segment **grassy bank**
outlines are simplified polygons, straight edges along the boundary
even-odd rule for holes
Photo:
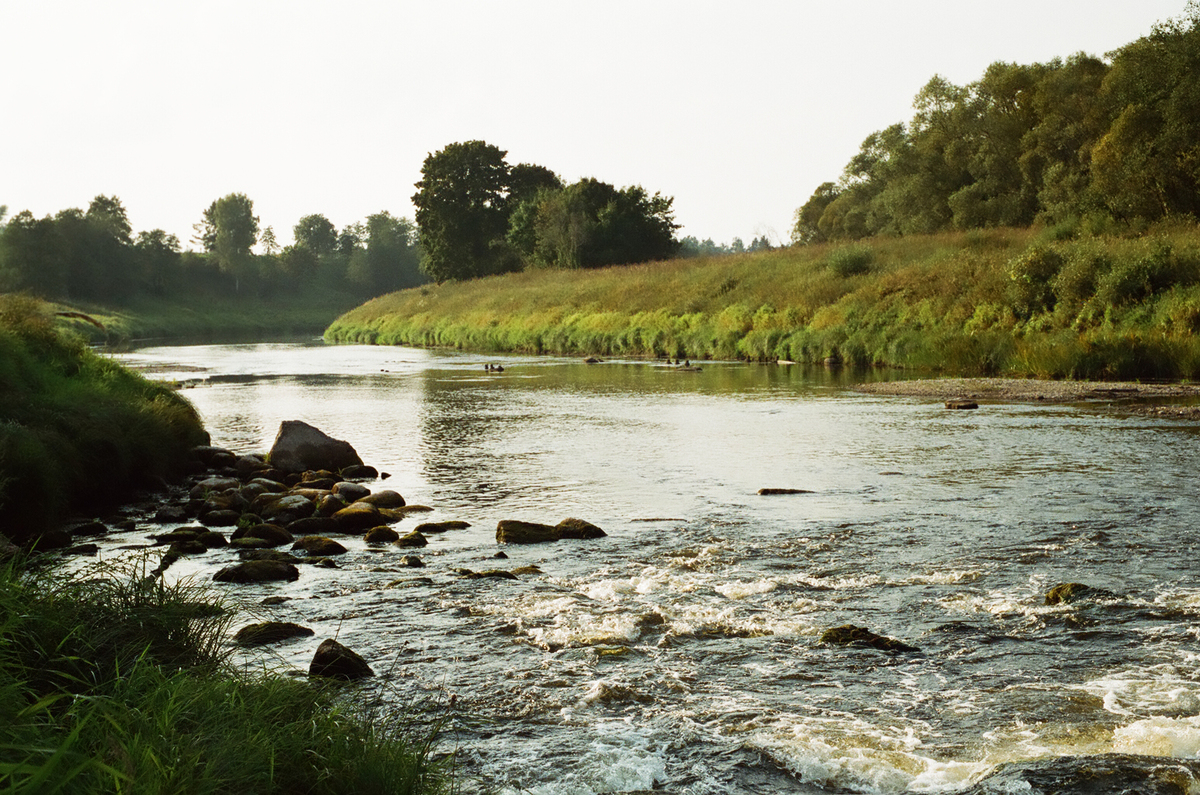
[[[207,441],[207,435],[194,408],[167,385],[152,383],[88,349],[80,339],[62,331],[49,306],[31,299],[0,295],[0,528],[15,541],[28,541],[61,521],[68,513],[116,503],[136,487],[153,484],[178,472],[194,446]]]
[[[124,344],[168,344],[186,341],[222,341],[273,340],[295,337],[318,337],[334,318],[357,303],[353,298],[334,294],[289,296],[286,300],[275,301],[251,296],[234,297],[199,294],[187,300],[136,298],[119,307],[79,304],[61,308],[79,311],[99,323],[103,329],[84,318],[64,319],[73,331],[91,343]]]
[[[1200,324],[1200,231],[1194,224],[1151,230],[1135,238],[1085,235],[1071,225],[1048,230],[1008,229],[882,239],[847,245],[822,245],[719,258],[678,261],[592,271],[538,271],[409,290],[378,298],[341,316],[325,331],[328,341],[443,346],[489,351],[819,362],[833,356],[852,366],[885,366],[979,374],[1087,378],[1194,378],[1200,376],[1200,346],[1193,337]]]
[[[0,790],[33,795],[52,793],[426,793],[442,791],[442,777],[430,760],[428,730],[420,741],[405,740],[412,730],[393,717],[365,712],[330,687],[277,675],[246,676],[230,665],[228,634],[232,613],[207,591],[187,585],[168,586],[140,571],[89,571],[77,576],[23,570],[11,563],[0,568],[0,774]]]

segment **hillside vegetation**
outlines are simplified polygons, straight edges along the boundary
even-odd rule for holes
[[[1072,224],[1050,229],[1001,229],[804,246],[722,258],[682,260],[611,269],[529,272],[411,289],[380,297],[343,315],[326,330],[327,341],[450,347],[485,351],[817,362],[833,357],[848,365],[914,368],[969,374],[1000,374],[1054,378],[1194,378],[1200,375],[1200,351],[1193,334],[1200,326],[1200,231],[1192,224],[1155,228],[1138,237],[1087,236]]]

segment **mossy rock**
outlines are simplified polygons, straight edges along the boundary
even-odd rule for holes
[[[292,550],[302,550],[310,556],[317,557],[325,557],[342,554],[348,551],[342,544],[329,538],[321,536],[306,536],[297,540],[292,546]]]
[[[333,678],[349,681],[374,676],[373,671],[363,658],[354,651],[334,640],[328,638],[319,645],[310,664],[309,675],[315,677]]]
[[[822,633],[819,642],[828,645],[871,648],[883,651],[894,652],[911,652],[919,650],[915,647],[896,639],[877,634],[865,628],[849,624],[829,629]]]
[[[394,546],[405,548],[420,548],[428,545],[428,540],[423,534],[414,530],[394,542]]]
[[[471,526],[468,522],[453,520],[438,522],[427,522],[418,525],[414,530],[424,533],[440,533],[460,529],[465,529]]]
[[[1049,590],[1046,594],[1044,604],[1049,606],[1063,604],[1069,604],[1084,601],[1092,601],[1104,599],[1114,599],[1119,597],[1114,592],[1080,583],[1060,583]]]
[[[397,541],[400,537],[399,533],[390,527],[386,526],[380,526],[371,529],[365,534],[364,539],[366,543],[370,544],[391,543]]]
[[[213,581],[240,584],[279,581],[295,581],[299,579],[299,571],[294,564],[273,560],[248,560],[240,563],[224,567],[213,576]]]

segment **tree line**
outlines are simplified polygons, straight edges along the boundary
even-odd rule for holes
[[[506,151],[480,140],[453,143],[426,158],[413,200],[420,243],[424,252],[423,272],[436,281],[458,280],[537,268],[592,268],[667,259],[679,251],[673,212],[673,199],[635,185],[620,189],[591,177],[567,185],[550,169],[534,164],[508,164]]]
[[[913,119],[870,134],[846,166],[838,182],[824,182],[795,214],[792,241],[799,244],[988,227],[1079,222],[1098,230],[1116,223],[1138,228],[1165,218],[1200,215],[1200,4],[1192,0],[1182,18],[1155,25],[1150,34],[1108,54],[1108,62],[1083,53],[1041,64],[993,63],[979,81],[960,87],[937,75],[915,96]]]
[[[158,229],[134,234],[124,207],[116,196],[98,195],[85,210],[69,209],[39,219],[27,210],[12,216],[0,229],[0,292],[25,292],[52,300],[122,303],[139,296],[189,295],[197,291],[266,297],[334,290],[343,294],[365,298],[424,283],[416,228],[410,220],[381,212],[339,230],[322,214],[305,215],[293,228],[295,243],[280,248],[271,227],[261,229],[250,198],[237,192],[213,201],[195,226],[197,251],[184,251],[177,237]]]

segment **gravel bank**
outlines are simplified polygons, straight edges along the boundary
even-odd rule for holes
[[[1200,401],[1200,384],[1153,384],[1126,382],[1045,381],[1030,379],[981,378],[937,378],[869,383],[856,386],[857,391],[872,394],[931,398],[941,400],[970,400],[990,402],[1040,402],[1071,403],[1087,401],[1103,401],[1121,409],[1140,413],[1191,418],[1200,418],[1200,405],[1185,405],[1191,400]]]

